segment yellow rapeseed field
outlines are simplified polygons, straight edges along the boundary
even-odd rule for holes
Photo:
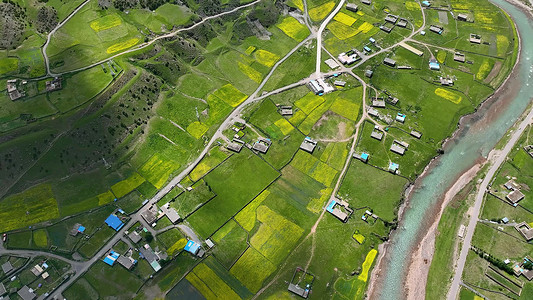
[[[122,21],[120,17],[116,14],[112,14],[108,15],[90,22],[90,26],[95,32],[99,32],[108,29],[118,26],[122,24]]]
[[[117,52],[123,50],[127,49],[135,45],[139,42],[139,38],[133,38],[126,41],[119,43],[114,44],[111,46],[107,48],[106,52],[109,54]]]
[[[362,265],[362,270],[359,276],[358,275],[358,279],[364,282],[366,282],[368,278],[368,273],[377,254],[377,250],[373,249],[371,250],[370,250],[365,259],[365,260]]]
[[[440,97],[452,102],[456,104],[459,104],[462,100],[462,96],[459,95],[454,92],[442,88],[438,88],[435,90],[435,94]]]
[[[310,17],[312,21],[319,21],[325,18],[335,6],[335,2],[331,1],[326,3],[325,3],[317,7],[315,7],[309,10],[309,17]]]
[[[261,50],[257,50],[254,54],[255,58],[259,63],[268,67],[272,67],[280,58],[278,55],[268,51],[260,49]]]
[[[335,15],[334,20],[344,24],[345,25],[350,26],[357,21],[357,19],[353,17],[342,12],[340,12]]]

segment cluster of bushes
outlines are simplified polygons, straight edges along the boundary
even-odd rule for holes
[[[135,8],[142,8],[152,10],[154,10],[166,3],[175,3],[178,1],[172,0],[114,0],[113,2],[113,6],[118,9],[122,11]]]
[[[38,11],[37,18],[35,21],[35,26],[38,32],[41,33],[45,33],[49,32],[58,25],[58,18],[57,11],[53,8],[46,6],[42,6]]]

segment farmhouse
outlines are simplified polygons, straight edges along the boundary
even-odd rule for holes
[[[422,135],[423,134],[417,131],[413,130],[410,133],[410,135],[418,139],[420,139]]]
[[[292,283],[290,283],[288,287],[288,291],[289,291],[305,299],[307,299],[309,294],[309,289],[304,289],[299,286]]]
[[[429,1],[422,1],[423,6],[424,6],[428,7],[432,5],[431,4]]]
[[[439,79],[440,84],[443,86],[453,86],[453,79],[452,79],[448,77],[444,77],[440,76]]]
[[[43,271],[44,271],[42,267],[37,264],[33,267],[32,267],[30,271],[36,276],[37,276],[41,275]]]
[[[138,243],[141,239],[141,236],[135,231],[133,231],[128,234],[129,239],[134,243]]]
[[[311,80],[308,85],[311,90],[312,91],[316,94],[322,94],[324,91],[324,89],[320,86],[316,80]]]
[[[511,179],[505,183],[504,186],[506,188],[509,190],[519,190],[521,186],[512,179]]]
[[[517,231],[519,231],[526,240],[529,241],[532,239],[533,239],[533,230],[527,222],[523,222],[514,226]]]
[[[430,27],[430,31],[431,31],[438,34],[442,34],[443,32],[443,27],[442,27],[435,25],[431,25]]]
[[[212,239],[206,239],[205,241],[206,245],[210,248],[212,248],[216,245],[210,240]]]
[[[392,31],[392,27],[388,27],[384,25],[381,25],[379,28],[384,31],[384,32],[389,33]]]
[[[360,155],[356,153],[353,154],[353,157],[360,160],[365,163],[368,162],[369,156],[369,154],[364,152],[360,154]]]
[[[375,128],[372,132],[371,135],[371,137],[380,141],[382,140],[384,133],[378,129]]]
[[[349,208],[348,203],[342,200],[334,199],[328,204],[326,210],[343,222],[346,222],[351,214],[353,213],[353,210]],[[346,212],[345,212],[340,209],[342,206]]]
[[[121,265],[128,270],[131,270],[133,267],[136,261],[133,258],[122,255],[115,259]]]
[[[120,256],[120,254],[112,250],[108,253],[108,254],[103,260],[103,262],[111,266],[113,266],[115,262]]]
[[[173,224],[179,221],[180,219],[180,217],[175,208],[172,207],[171,208],[169,203],[167,203],[161,207],[161,210]]]
[[[116,231],[118,231],[122,228],[124,224],[115,214],[111,214],[105,221],[106,224],[110,227]]]
[[[334,83],[335,86],[338,86],[345,87],[346,83],[345,81],[339,80],[335,80]]]
[[[454,55],[454,61],[455,61],[459,62],[464,63],[466,59],[464,54],[463,54],[459,52],[455,52]]]
[[[158,262],[158,258],[152,250],[150,246],[147,244],[145,244],[144,247],[140,248],[140,253],[143,258],[145,258],[154,270],[156,272],[160,270],[161,268],[160,264]]]
[[[54,79],[50,81],[46,81],[46,91],[49,92],[55,91],[61,89],[62,87],[62,81],[61,77],[55,77]]]
[[[367,46],[364,46],[363,49],[365,52],[370,52],[373,50]]]
[[[24,300],[33,300],[36,296],[36,294],[34,292],[34,290],[25,285],[20,289],[18,290],[17,294]]]
[[[2,271],[4,272],[4,276],[5,275],[10,272],[14,269],[10,262],[8,261],[3,264],[2,265]]]
[[[18,81],[17,79],[13,79],[11,80],[7,80],[7,91],[11,100],[14,101],[25,96],[25,91],[21,90],[17,87]],[[24,84],[26,81],[21,82]]]
[[[293,111],[292,106],[281,106],[279,111],[282,116],[289,116],[293,115]]]
[[[514,190],[512,191],[506,195],[506,199],[510,201],[512,204],[516,204],[517,203],[525,197],[525,195],[519,190]]]
[[[404,18],[400,18],[400,19],[397,24],[397,26],[404,28],[406,28],[408,24],[408,21],[405,19]]]
[[[263,138],[259,138],[258,141],[255,142],[252,148],[252,149],[264,154],[267,152],[272,143],[270,139]]]
[[[338,57],[339,61],[343,64],[345,65],[349,65],[355,63],[358,59],[358,55],[355,53],[349,54],[342,52],[344,53],[339,54]]]
[[[80,224],[78,223],[76,223],[72,228],[69,233],[69,234],[73,236],[77,236],[78,233],[82,233],[84,232],[86,228]]]
[[[369,108],[368,109],[368,114],[371,116],[375,117],[379,117],[379,112],[375,109],[371,107]]]
[[[227,144],[226,148],[230,150],[238,153],[242,150],[243,144],[234,142]]]
[[[357,12],[358,10],[358,5],[357,5],[353,3],[348,3],[346,4],[346,8],[348,11]]]
[[[383,98],[379,98],[373,97],[371,106],[374,107],[381,108],[385,108],[385,100],[384,102]]]
[[[301,143],[300,148],[301,149],[309,153],[312,153],[314,150],[317,144],[317,142],[313,140],[309,137],[305,137],[304,141]]]
[[[383,62],[384,64],[389,66],[394,67],[396,66],[396,61],[390,58],[385,58]]]
[[[404,154],[406,149],[403,147],[395,143],[393,143],[390,148],[390,152],[391,151],[397,154],[402,155]]]
[[[0,296],[2,296],[7,292],[3,283],[0,282]]]
[[[154,205],[151,206],[151,207],[141,212],[141,215],[146,222],[150,225],[154,223],[158,218],[158,210],[156,206]]]
[[[393,105],[396,105],[397,104],[399,100],[398,98],[389,96],[387,100],[387,101]]]
[[[461,21],[468,21],[468,15],[466,14],[461,14],[463,13],[457,15],[457,19]]]
[[[365,75],[367,78],[371,78],[373,75],[373,71],[371,70],[367,70],[365,71]]]
[[[394,174],[396,174],[399,169],[399,164],[391,162],[390,161],[388,171]]]
[[[469,39],[470,42],[476,44],[481,44],[481,36],[477,34],[471,33]]]
[[[393,142],[407,149],[408,147],[409,149],[409,143],[402,141],[398,140],[394,140]]]
[[[370,37],[369,40],[370,42],[374,44],[376,41],[374,38]]]
[[[398,16],[390,14],[388,14],[385,19],[385,21],[390,23],[395,24],[397,22],[398,18]]]
[[[189,240],[184,248],[184,250],[194,255],[200,256],[201,251],[203,252],[201,249],[200,244],[195,242],[191,240]]]
[[[528,256],[526,256],[519,265],[517,262],[513,268],[514,274],[518,277],[521,275],[525,275],[523,276],[529,281],[533,280],[533,270],[526,269],[524,266],[526,263],[530,263],[533,262],[532,258]]]
[[[405,114],[397,113],[396,117],[396,121],[403,123],[405,122],[406,116]]]
[[[361,4],[362,3],[366,5],[370,5],[371,4],[371,0],[361,0]]]
[[[331,58],[330,58],[326,60],[325,59],[326,66],[327,64],[329,68],[334,69],[338,68],[339,66],[339,65],[336,61]]]

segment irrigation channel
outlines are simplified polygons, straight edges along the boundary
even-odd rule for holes
[[[409,260],[416,247],[419,237],[423,235],[426,230],[429,221],[433,220],[433,213],[447,190],[461,174],[475,164],[478,160],[486,157],[490,151],[524,112],[533,97],[533,38],[533,22],[524,12],[504,0],[492,0],[490,1],[505,10],[514,20],[521,37],[521,52],[518,65],[512,76],[499,93],[480,107],[477,112],[463,119],[458,133],[445,144],[445,153],[433,162],[425,175],[419,179],[409,197],[408,204],[405,208],[398,229],[393,233],[382,262],[380,275],[375,290],[380,299],[397,299],[405,297],[404,286]]]

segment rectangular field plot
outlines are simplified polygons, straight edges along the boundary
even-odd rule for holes
[[[239,297],[223,280],[218,277],[216,273],[203,263],[200,263],[185,278],[208,300],[225,299],[238,299]]]
[[[53,219],[59,217],[59,210],[50,185],[46,184],[41,184],[18,194],[12,195],[7,197],[0,202],[0,218],[3,222],[0,222],[0,232],[4,232],[20,228],[37,223]]]
[[[172,201],[170,201],[170,206],[176,209],[176,210],[181,217],[186,217],[197,209],[201,205],[212,199],[215,195],[210,189],[204,180],[201,180],[192,185],[193,191],[188,191],[182,192],[179,196]]]
[[[271,275],[277,268],[267,259],[251,246],[230,270],[230,273],[245,285],[252,293],[256,293],[261,288],[263,281]]]
[[[274,180],[280,175],[260,158],[249,151],[245,150],[239,154],[234,155],[214,170],[207,175],[204,179],[209,186],[217,195],[215,198],[202,207],[187,219],[202,237],[208,237],[229,218],[234,215]]]
[[[248,233],[233,220],[231,220],[215,233],[212,239],[216,243],[216,247],[212,250],[215,257],[225,268],[229,269],[237,259],[248,247],[247,243]]]

